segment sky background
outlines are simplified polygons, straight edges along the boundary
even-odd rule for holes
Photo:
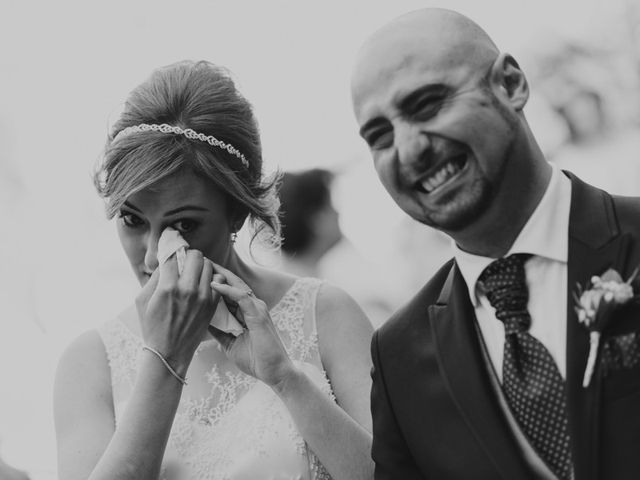
[[[183,59],[206,59],[230,68],[247,98],[253,103],[261,127],[266,169],[292,170],[320,166],[345,172],[335,196],[343,229],[368,259],[382,259],[394,248],[391,233],[403,216],[379,185],[352,115],[349,92],[350,71],[357,48],[370,33],[396,15],[425,6],[445,6],[470,16],[488,31],[501,49],[516,55],[526,73],[536,54],[551,50],[558,39],[572,38],[609,46],[624,41],[619,23],[624,9],[637,11],[637,0],[541,0],[373,1],[128,1],[90,2],[3,1],[0,7],[0,219],[2,312],[0,319],[0,453],[37,479],[51,479],[55,461],[51,414],[51,385],[57,356],[71,338],[113,316],[131,300],[137,286],[119,246],[113,224],[105,220],[102,203],[93,190],[91,172],[105,142],[107,132],[128,92],[147,77],[154,68]],[[557,131],[542,111],[530,120],[552,144]],[[637,24],[633,41],[625,47],[639,49]],[[535,89],[531,108],[535,113]]]

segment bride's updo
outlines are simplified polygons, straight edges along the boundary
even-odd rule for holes
[[[259,129],[250,104],[238,90],[227,70],[206,61],[183,61],[155,70],[147,80],[133,90],[127,99],[122,113],[110,132],[101,163],[95,172],[94,181],[99,194],[105,199],[108,218],[112,218],[128,197],[185,168],[210,181],[228,197],[230,207],[229,218],[236,232],[249,216],[256,234],[268,226],[271,240],[278,240],[280,228],[276,189],[277,177],[264,178],[262,170],[263,162]],[[174,131],[167,131],[167,127],[179,127]]]

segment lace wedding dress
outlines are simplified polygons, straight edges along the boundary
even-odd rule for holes
[[[287,409],[273,391],[263,383],[241,372],[227,358],[212,338],[200,345],[187,374],[188,385],[184,388],[164,457],[161,478],[167,480],[324,480],[331,478],[298,432]],[[291,359],[329,396],[334,398],[321,362],[318,347],[315,313],[316,296],[322,282],[309,278],[297,279],[285,295],[269,312]],[[131,331],[118,317],[102,325],[98,330],[105,345],[110,366],[116,426],[121,419],[133,386],[143,340]]]

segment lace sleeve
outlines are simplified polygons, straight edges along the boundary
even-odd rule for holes
[[[319,460],[315,454],[309,449],[309,455],[311,475],[312,480],[333,480],[331,476],[324,467]]]

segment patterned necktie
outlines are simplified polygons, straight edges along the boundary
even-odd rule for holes
[[[557,476],[563,480],[572,478],[572,467],[564,382],[551,355],[541,342],[528,333],[532,318],[527,310],[528,292],[525,279],[524,263],[531,255],[515,254],[492,262],[480,275],[478,282],[495,310],[496,317],[505,324],[505,337],[503,367],[503,390],[511,411],[530,443]]]

